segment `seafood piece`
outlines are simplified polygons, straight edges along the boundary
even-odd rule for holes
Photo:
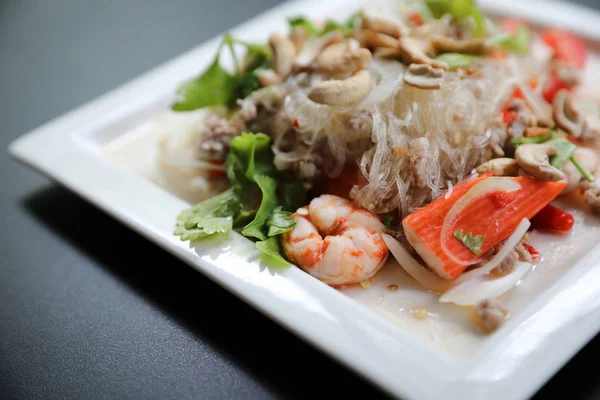
[[[310,204],[297,210],[291,217],[298,223],[294,229],[283,235],[281,241],[284,252],[289,260],[313,276],[330,285],[340,285],[358,283],[374,276],[384,264],[388,256],[388,249],[381,235],[385,228],[376,215],[366,209],[358,207],[351,201],[332,195],[323,195],[312,200]]]

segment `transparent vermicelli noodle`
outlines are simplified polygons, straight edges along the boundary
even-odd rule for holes
[[[329,163],[324,166],[326,175],[336,176],[347,163],[358,163],[367,183],[362,187],[354,187],[350,195],[357,203],[377,213],[383,213],[398,209],[402,215],[406,215],[437,197],[449,188],[449,184],[462,180],[478,165],[491,157],[489,129],[499,117],[501,108],[517,79],[505,63],[489,61],[481,65],[474,76],[464,72],[445,72],[443,83],[439,90],[420,89],[403,83],[403,78],[406,67],[398,62],[375,59],[368,67],[372,77],[371,91],[363,101],[351,107],[331,106],[314,103],[307,96],[308,89],[297,80],[290,82],[290,93],[283,108],[290,118],[299,121],[295,140],[300,144],[285,155],[291,160],[306,158],[313,152],[320,152]],[[276,142],[274,151],[283,153]]]

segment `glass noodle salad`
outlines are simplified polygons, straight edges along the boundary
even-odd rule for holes
[[[501,326],[509,312],[497,298],[515,287],[542,256],[529,242],[531,228],[564,235],[575,225],[573,216],[550,203],[559,196],[567,197],[589,212],[600,211],[600,188],[594,179],[600,175],[600,160],[597,148],[600,131],[598,102],[578,92],[586,62],[586,42],[570,33],[559,29],[531,30],[525,21],[485,17],[473,0],[395,1],[389,9],[358,12],[345,21],[314,21],[299,16],[290,18],[288,32],[272,32],[267,43],[250,43],[226,34],[212,63],[203,73],[181,85],[172,109],[177,112],[205,109],[206,115],[199,130],[185,140],[171,139],[162,145],[162,162],[168,164],[189,157],[195,168],[191,178],[200,179],[219,193],[180,213],[174,233],[187,242],[235,230],[254,242],[274,266],[296,266],[325,283],[335,287],[369,282],[382,268],[390,255],[397,260],[385,268],[403,268],[423,289],[439,294],[439,301],[471,308],[481,328],[488,333]],[[225,68],[223,58],[231,59],[233,68]]]

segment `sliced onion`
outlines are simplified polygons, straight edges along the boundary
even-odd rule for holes
[[[520,189],[521,185],[512,179],[501,177],[490,177],[479,182],[469,189],[452,207],[446,216],[443,223],[441,234],[441,246],[447,256],[455,262],[461,265],[468,265],[478,262],[473,260],[465,261],[459,259],[446,248],[444,238],[448,237],[448,230],[453,228],[455,220],[463,211],[467,207],[476,199],[493,192],[500,192],[509,193]]]
[[[504,260],[517,245],[523,237],[531,224],[530,221],[524,218],[517,227],[513,233],[505,242],[505,243],[497,254],[493,257],[484,265],[465,273],[455,280],[456,283],[461,283],[484,275],[488,275],[491,271],[501,264]]]
[[[485,299],[496,298],[507,292],[514,287],[532,268],[532,264],[518,261],[515,265],[515,270],[511,273],[501,278],[495,279],[491,279],[488,277],[478,277],[462,283],[450,289],[440,297],[439,301],[443,303],[453,303],[462,306],[474,306]]]
[[[451,282],[443,279],[421,265],[418,261],[413,258],[410,254],[398,240],[387,234],[383,234],[383,239],[391,252],[400,265],[407,273],[424,287],[429,290],[439,293],[442,293],[448,290],[451,286]]]

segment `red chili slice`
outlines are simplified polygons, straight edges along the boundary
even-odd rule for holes
[[[530,220],[533,228],[562,234],[568,233],[573,228],[574,222],[574,218],[570,213],[566,212],[555,206],[549,204]]]

